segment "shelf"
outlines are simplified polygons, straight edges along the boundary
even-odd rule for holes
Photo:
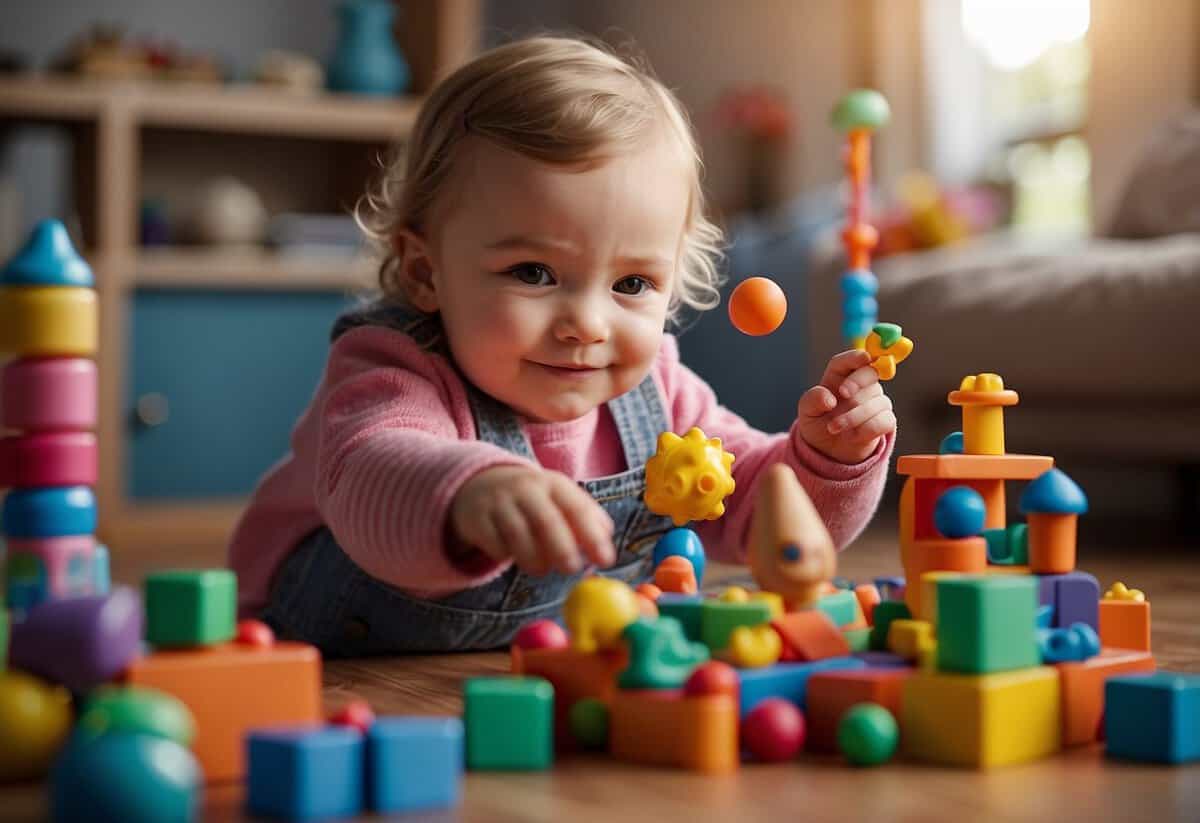
[[[52,121],[82,121],[99,118],[111,110],[129,114],[137,124],[161,128],[188,129],[221,133],[243,133],[376,142],[384,142],[406,135],[414,123],[421,100],[413,97],[386,100],[340,94],[297,95],[269,87],[250,85],[217,86],[140,82],[112,82],[51,75],[32,74],[0,77],[0,117]]]
[[[375,281],[376,266],[372,260],[365,258],[348,259],[313,257],[293,257],[269,251],[252,249],[236,250],[197,248],[143,249],[136,258],[133,281],[135,285],[178,289],[213,288],[257,290],[332,290],[351,291],[371,288]]]

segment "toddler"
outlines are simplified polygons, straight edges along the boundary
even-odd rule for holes
[[[723,407],[703,380],[680,363],[675,339],[663,331],[682,310],[716,306],[721,232],[705,216],[697,148],[684,112],[672,93],[643,70],[597,47],[572,39],[540,37],[494,49],[455,72],[431,93],[397,162],[360,204],[360,220],[386,247],[379,274],[381,297],[337,320],[321,385],[292,433],[291,452],[263,478],[232,539],[229,563],[239,573],[241,613],[267,620],[282,636],[307,640],[331,656],[501,647],[530,620],[556,616],[571,585],[590,570],[635,584],[649,577],[653,545],[672,524],[643,506],[644,468],[660,433],[698,426],[733,453],[736,488],[723,519],[695,525],[711,558],[741,563],[757,478],[773,463],[786,462],[797,474],[841,547],[864,528],[883,491],[896,420],[865,353],[851,350],[832,357],[819,384],[800,397],[796,421],[786,434],[763,434]]]

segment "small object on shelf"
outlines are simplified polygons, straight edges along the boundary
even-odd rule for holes
[[[191,208],[188,223],[190,239],[200,243],[225,246],[257,246],[263,242],[267,220],[267,212],[258,194],[250,186],[231,176],[221,176],[201,185]]]
[[[345,0],[338,9],[340,28],[336,49],[328,67],[327,81],[330,90],[377,96],[390,96],[402,94],[408,89],[410,78],[409,68],[392,35],[395,6],[388,0]]]
[[[319,93],[325,84],[325,74],[324,69],[319,62],[310,56],[299,52],[275,49],[265,51],[258,63],[254,79],[260,84],[293,94],[312,95]]]

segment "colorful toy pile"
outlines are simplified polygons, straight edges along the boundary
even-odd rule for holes
[[[96,508],[93,490],[97,477],[97,442],[94,433],[97,411],[97,376],[94,358],[98,343],[98,308],[91,268],[75,251],[61,222],[49,220],[38,224],[25,245],[0,273],[0,357],[16,357],[0,370],[0,428],[20,432],[0,439],[0,488],[9,487],[0,516],[0,533],[7,539],[6,592],[8,608],[19,614],[42,601],[78,595],[108,591],[108,550],[95,541]]]

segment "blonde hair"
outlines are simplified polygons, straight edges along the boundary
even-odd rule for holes
[[[422,107],[410,136],[355,208],[355,219],[380,250],[379,287],[387,298],[402,299],[400,260],[390,241],[401,228],[422,232],[451,174],[458,145],[468,136],[476,136],[538,161],[564,166],[604,159],[617,150],[637,143],[655,128],[663,128],[689,161],[692,178],[680,269],[671,298],[669,318],[676,322],[683,306],[703,311],[718,305],[723,232],[704,215],[705,200],[701,184],[702,161],[687,116],[677,98],[645,68],[593,44],[574,38],[542,36],[521,40],[488,51],[454,72],[436,87]]]

